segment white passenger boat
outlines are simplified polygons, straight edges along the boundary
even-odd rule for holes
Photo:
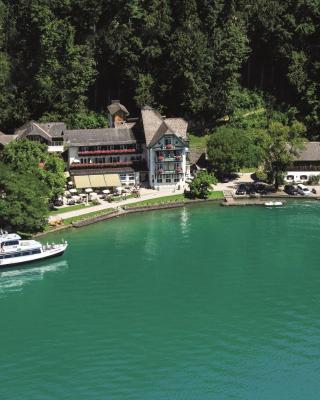
[[[9,234],[1,230],[0,233],[0,268],[9,267],[20,264],[23,264],[57,256],[62,255],[68,246],[67,242],[56,244],[52,243],[52,244],[43,245],[39,242],[34,240],[22,240],[18,234],[13,233]]]
[[[268,207],[274,207],[281,206],[284,204],[280,201],[268,201],[270,202],[265,202],[264,205]]]

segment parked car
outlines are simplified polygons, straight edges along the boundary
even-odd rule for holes
[[[297,188],[293,185],[285,185],[284,190],[284,192],[288,194],[289,195],[297,195],[298,193],[298,192]]]
[[[245,195],[247,192],[247,186],[244,184],[240,184],[237,189],[236,191],[236,195]]]
[[[256,193],[262,194],[266,194],[267,192],[267,184],[262,182],[255,182],[253,185],[253,187]]]
[[[304,185],[303,184],[299,184],[297,187],[298,192],[300,195],[304,195],[308,196],[312,194],[311,193],[309,189],[310,188],[308,188]]]

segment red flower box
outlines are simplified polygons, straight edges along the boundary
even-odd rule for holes
[[[163,161],[164,160],[164,156],[159,156],[158,159],[158,161]]]
[[[82,163],[84,164],[78,163],[74,163],[69,166],[74,169],[91,168],[102,168],[109,167],[128,166],[132,166],[133,164],[133,162],[115,162],[111,163]]]
[[[123,149],[121,150],[101,150],[83,151],[79,151],[78,154],[81,155],[87,155],[104,154],[117,154],[131,153],[135,153],[136,151],[136,149]]]
[[[166,144],[166,149],[173,149],[173,145],[172,144],[168,144],[167,146]]]

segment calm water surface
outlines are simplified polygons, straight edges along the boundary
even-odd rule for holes
[[[47,400],[130,399],[260,399],[319,399],[320,391],[320,204],[306,202],[302,204],[290,204],[280,209],[252,208],[229,208],[206,206],[131,216],[64,234],[71,246],[63,257],[24,268],[0,271],[0,400]]]

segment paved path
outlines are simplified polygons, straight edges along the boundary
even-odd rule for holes
[[[182,194],[183,192],[182,190],[178,190],[174,191],[174,193],[172,189],[164,190],[166,189],[158,191],[154,190],[141,190],[141,198],[129,198],[131,199],[111,203],[105,202],[102,204],[96,206],[92,206],[59,214],[55,214],[54,219],[66,219],[82,215],[107,209],[121,207],[128,204],[136,203],[141,201],[153,199],[161,197],[174,195],[177,194]]]
[[[82,215],[111,208],[115,208],[124,206],[128,204],[131,204],[145,200],[148,200],[171,195],[183,193],[183,190],[161,189],[160,191],[149,189],[140,188],[141,198],[130,198],[130,199],[112,203],[104,202],[101,204],[96,206],[92,206],[59,214],[55,214],[54,219],[66,219]],[[250,174],[245,173],[243,174],[239,174],[239,176],[236,180],[226,183],[219,183],[213,187],[215,191],[231,192],[239,182],[244,182],[251,181]]]

